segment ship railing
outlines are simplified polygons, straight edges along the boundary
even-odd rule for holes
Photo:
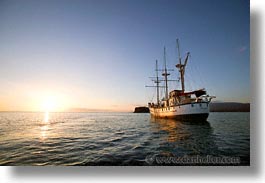
[[[204,96],[197,97],[195,101],[197,103],[205,102],[210,103],[213,98],[217,98],[215,96],[203,95]]]

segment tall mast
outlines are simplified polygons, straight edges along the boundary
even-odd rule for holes
[[[179,62],[180,66],[181,64],[181,60],[180,51],[179,44],[179,40],[178,39],[176,40],[178,52]]]
[[[157,91],[156,90],[157,98],[157,105],[159,106],[160,103],[159,98],[159,88],[162,87],[164,87],[159,85],[159,84],[162,80],[161,81],[158,75],[158,70],[159,72],[158,66],[158,62],[156,59],[156,67],[155,72],[156,70],[156,76],[154,77],[150,77],[152,78],[156,78],[151,80],[155,82],[153,83],[157,83],[156,84],[155,86],[144,86],[147,87],[156,87]]]
[[[165,78],[165,91],[166,89],[165,94],[165,98],[167,101],[168,97],[168,81],[167,77],[170,75],[167,71],[166,58],[166,49],[164,46],[164,64],[165,68],[164,69],[164,73],[162,74]]]
[[[156,82],[155,80],[157,91],[157,104],[159,107],[159,84],[160,80],[159,82],[158,71],[158,62],[156,59]]]
[[[176,43],[177,41],[177,45],[179,60],[179,64],[176,65],[176,66],[179,70],[180,74],[181,84],[182,92],[186,91],[185,90],[185,86],[184,79],[185,69],[188,59],[190,53],[188,52],[186,57],[185,60],[184,64],[181,63],[181,57],[180,55],[179,42],[177,38]]]

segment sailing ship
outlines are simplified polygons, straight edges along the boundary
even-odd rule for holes
[[[164,67],[162,75],[164,79],[160,79],[158,75],[158,64],[156,59],[156,76],[154,80],[155,86],[146,86],[149,87],[156,87],[157,103],[148,103],[149,110],[152,117],[157,118],[173,118],[179,120],[200,120],[206,121],[209,115],[209,104],[214,96],[209,96],[204,88],[192,91],[185,91],[185,71],[188,60],[190,56],[190,52],[188,52],[183,63],[180,55],[179,44],[178,38],[177,40],[178,58],[179,62],[176,66],[180,74],[179,80],[181,81],[181,89],[171,90],[173,91],[168,92],[168,82],[177,80],[169,80],[168,77],[170,74],[166,64],[166,51],[164,47]],[[165,88],[165,95],[160,101],[159,95],[160,88]],[[164,82],[164,86],[159,85],[162,82]]]

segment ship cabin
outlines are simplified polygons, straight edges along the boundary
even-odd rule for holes
[[[203,89],[199,89],[201,90],[198,90],[190,92],[184,92],[181,90],[174,90],[169,93],[169,97],[168,102],[165,102],[165,105],[169,106],[173,106],[182,104],[195,103],[204,102],[208,102],[204,100],[206,99],[205,98],[201,98],[201,96],[206,94],[206,91]]]
[[[174,90],[169,93],[169,99],[163,98],[159,104],[152,103],[148,103],[148,106],[151,107],[157,108],[162,107],[171,107],[173,106],[186,104],[197,103],[205,102],[207,103],[211,101],[209,100],[208,100],[205,89],[199,89],[201,90],[197,90],[190,92],[184,92],[181,90]]]

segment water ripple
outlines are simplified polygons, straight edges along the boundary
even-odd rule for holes
[[[235,156],[240,156],[242,160],[242,164],[249,164],[250,141],[249,130],[249,113],[212,113],[209,118],[209,122],[183,122],[171,120],[158,120],[150,119],[149,114],[113,113],[51,113],[48,117],[43,113],[0,113],[0,165],[36,165],[40,166],[49,165],[65,165],[69,166],[82,165],[147,165],[145,159],[147,155],[158,156],[156,155],[171,156],[196,155]]]

